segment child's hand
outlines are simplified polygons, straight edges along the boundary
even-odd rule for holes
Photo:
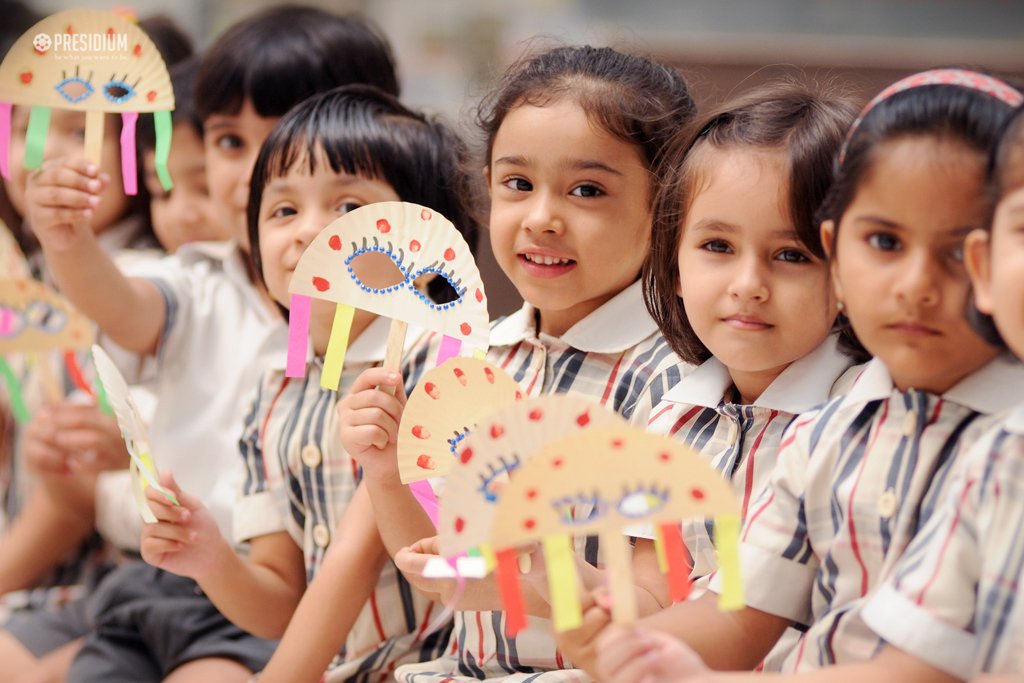
[[[69,458],[67,451],[58,444],[58,434],[55,407],[45,405],[36,410],[24,431],[23,442],[23,452],[29,470],[39,474],[70,475]]]
[[[593,673],[596,669],[597,641],[600,635],[611,625],[610,608],[610,597],[605,589],[584,595],[580,603],[583,614],[581,626],[576,629],[555,634],[559,650],[564,653],[575,666]]]
[[[437,535],[416,542],[412,546],[404,547],[395,554],[394,561],[397,567],[411,584],[421,592],[444,602],[454,594],[457,584],[454,579],[428,578],[423,576],[423,572],[427,563],[433,558],[439,556],[439,545]]]
[[[25,454],[30,468],[37,472],[55,474],[92,473],[109,470],[122,469],[128,466],[129,457],[115,418],[104,414],[96,405],[86,405],[70,400],[55,406],[44,406],[37,411],[25,432]]]
[[[665,633],[609,625],[596,640],[596,665],[590,672],[606,683],[708,683],[713,680],[713,675],[697,654],[681,641]]]
[[[338,405],[339,427],[342,446],[361,466],[364,478],[380,483],[399,483],[396,448],[398,428],[406,401],[400,373],[382,368],[373,368],[363,372],[355,381],[350,391]],[[394,396],[378,387],[395,387]]]
[[[94,213],[100,202],[100,194],[110,182],[109,175],[100,172],[96,165],[81,159],[59,158],[45,161],[41,169],[29,174],[25,196],[28,218],[33,230],[45,248],[61,251],[70,250],[83,235],[92,233],[91,223]]]
[[[181,491],[170,472],[164,472],[160,479],[160,484],[176,496],[181,505],[176,507],[162,494],[151,486],[146,489],[147,503],[159,522],[143,526],[140,549],[143,559],[151,565],[179,575],[199,580],[221,567],[221,559],[223,551],[233,552],[223,539],[213,517],[200,500]]]

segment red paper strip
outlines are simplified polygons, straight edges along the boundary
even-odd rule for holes
[[[679,523],[666,523],[658,526],[663,540],[668,567],[667,578],[669,586],[671,599],[674,604],[687,598],[691,590],[691,577],[692,563],[681,534]]]
[[[513,548],[496,553],[497,565],[496,572],[499,589],[506,617],[506,634],[511,637],[515,635],[526,626],[527,620],[524,601],[519,582],[519,567],[516,552]]]
[[[96,396],[92,388],[85,378],[81,368],[77,362],[74,352],[67,350],[64,354],[64,360],[66,368],[71,379],[77,388],[93,398]]]

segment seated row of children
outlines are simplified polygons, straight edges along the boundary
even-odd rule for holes
[[[770,84],[701,113],[684,78],[673,68],[608,48],[558,47],[519,60],[479,108],[485,153],[477,162],[445,123],[400,104],[394,59],[385,38],[359,19],[278,7],[235,24],[200,58],[192,90],[209,187],[209,217],[231,240],[182,246],[171,256],[119,264],[103,237],[125,212],[115,176],[64,148],[8,189],[40,244],[47,278],[96,324],[127,375],[143,383],[155,400],[149,432],[175,506],[150,487],[146,500],[158,523],[143,525],[136,514],[115,426],[71,426],[96,405],[42,405],[21,435],[13,461],[39,475],[0,543],[0,589],[27,589],[86,544],[93,562],[79,597],[64,604],[15,608],[0,633],[0,656],[12,680],[246,681],[397,680],[700,680],[756,674],[837,680],[956,681],[984,674],[1021,674],[1024,611],[1014,588],[1024,574],[1020,397],[1024,388],[1023,262],[1024,96],[1010,84],[979,72],[938,68],[897,82],[859,110],[845,98],[792,83]],[[628,628],[612,623],[600,546],[593,536],[573,539],[587,605],[581,628],[554,636],[549,596],[533,570],[524,585],[530,627],[509,637],[497,582],[428,578],[424,566],[437,554],[436,529],[398,473],[396,439],[407,396],[438,353],[439,334],[410,338],[400,372],[383,368],[388,321],[357,310],[338,392],[320,385],[334,310],[313,304],[309,336],[314,358],[301,379],[284,373],[290,280],[302,253],[327,223],[359,206],[395,199],[425,205],[452,220],[471,246],[485,222],[496,261],[527,303],[491,325],[487,359],[513,376],[524,396],[571,393],[602,405],[635,425],[690,445],[730,482],[741,502],[745,609],[720,613],[715,534],[701,519],[682,526],[696,587],[691,598],[671,605],[653,539],[636,536],[632,559],[641,623]],[[488,217],[482,222],[474,185],[483,179]],[[593,506],[575,505],[572,516],[586,520]],[[442,301],[443,289],[427,283],[425,294]]]

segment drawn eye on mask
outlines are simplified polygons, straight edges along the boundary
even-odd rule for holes
[[[91,84],[89,80],[81,78],[77,73],[78,69],[76,66],[76,75],[65,78],[59,83],[55,87],[59,94],[70,102],[75,103],[81,102],[91,96],[95,91],[95,87]]]
[[[136,91],[134,86],[127,83],[126,80],[128,78],[127,74],[121,79],[112,76],[111,80],[102,87],[103,92],[106,98],[113,104],[122,104],[136,96]],[[139,85],[137,80],[134,85]]]

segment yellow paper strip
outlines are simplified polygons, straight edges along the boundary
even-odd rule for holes
[[[104,112],[95,110],[87,110],[85,113],[86,117],[85,122],[85,156],[86,160],[99,166],[102,158],[102,148],[104,132]]]
[[[738,516],[729,515],[715,518],[715,543],[719,566],[719,570],[722,574],[722,591],[719,597],[719,609],[723,611],[738,610],[745,606],[742,576],[740,571],[739,542],[741,524]]]
[[[600,550],[603,556],[610,586],[612,601],[612,619],[614,623],[625,626],[631,625],[637,621],[637,610],[630,550],[628,538],[618,530],[610,530],[599,534]]]
[[[667,574],[669,570],[668,559],[665,551],[664,536],[660,526],[655,526],[655,546],[656,554],[659,570],[662,574]]]
[[[486,351],[482,349],[475,349],[473,353],[473,357],[482,360],[486,360]]]
[[[556,535],[543,538],[543,549],[545,558],[550,596],[553,622],[555,631],[560,632],[577,628],[582,624],[582,612],[579,597],[575,561],[571,544],[571,537],[567,535]]]
[[[64,397],[59,381],[56,376],[54,369],[49,362],[50,359],[39,353],[33,353],[32,359],[44,391],[46,402],[50,405],[55,406],[61,403]]]
[[[337,391],[349,340],[349,334],[355,310],[351,305],[337,304],[336,309],[322,371],[321,380],[321,387]]]
[[[490,544],[480,544],[478,549],[485,562],[485,568],[488,573],[493,572],[497,565],[496,556]]]

